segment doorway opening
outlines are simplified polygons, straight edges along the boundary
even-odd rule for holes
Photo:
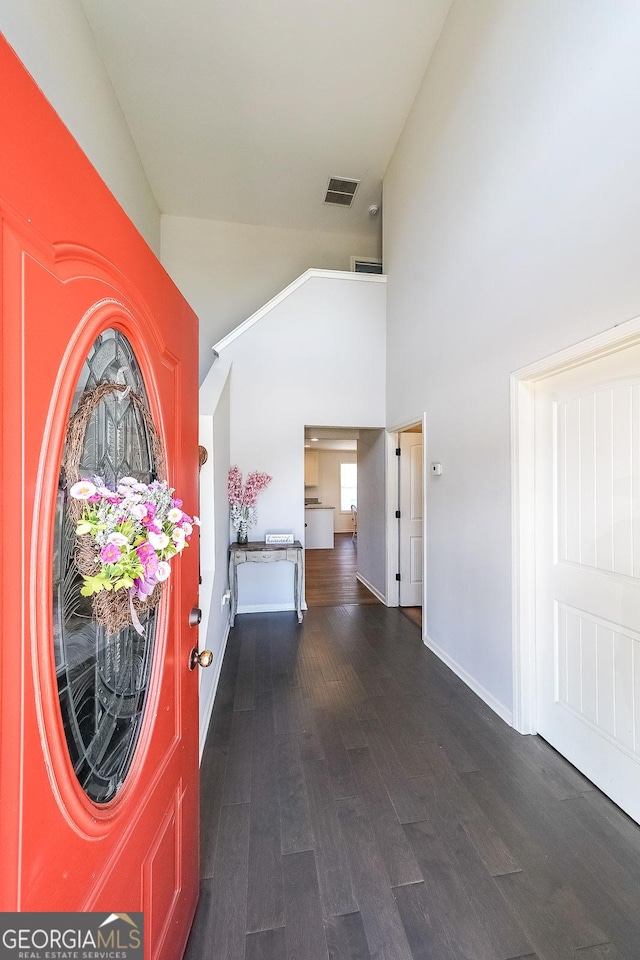
[[[377,525],[384,526],[384,431],[350,427],[307,425],[304,431],[305,484],[304,489],[305,517],[305,594],[307,607],[384,602],[384,543],[374,531]],[[372,581],[367,575],[368,570],[373,570]],[[379,520],[374,514],[377,509],[380,514]]]
[[[419,627],[424,638],[426,631],[425,591],[426,545],[425,530],[426,504],[424,474],[424,443],[425,415],[399,424],[387,432],[387,592],[390,606],[398,606],[403,614]]]
[[[423,450],[422,423],[418,422],[399,432],[398,447],[401,452],[398,458],[398,554],[400,578],[399,583],[399,607],[407,617],[422,629],[423,558],[423,519],[424,515]]]

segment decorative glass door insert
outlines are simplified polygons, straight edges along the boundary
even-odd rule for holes
[[[76,522],[73,516],[65,476],[61,468],[56,509],[53,566],[53,630],[58,691],[67,746],[76,776],[87,796],[96,803],[111,801],[123,784],[132,763],[144,715],[150,679],[157,624],[156,609],[141,616],[143,631],[141,636],[131,624],[111,635],[94,619],[91,598],[81,596],[82,578],[74,560]],[[145,484],[156,478],[156,465],[149,433],[141,413],[125,391],[106,394],[94,409],[86,428],[80,462],[81,475],[86,478],[100,477],[108,487],[115,490],[122,476],[130,476]],[[141,397],[146,397],[142,374],[130,344],[120,330],[108,329],[99,334],[87,357],[75,391],[72,413],[76,410],[83,393],[106,381],[125,385]]]

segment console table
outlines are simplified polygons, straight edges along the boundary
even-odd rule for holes
[[[229,555],[230,611],[230,623],[233,627],[238,604],[238,587],[237,566],[247,562],[260,563],[288,560],[294,564],[294,599],[298,622],[301,623],[303,618],[301,610],[304,557],[302,544],[297,540],[292,544],[267,544],[262,541],[254,541],[243,544],[234,543],[230,545]]]

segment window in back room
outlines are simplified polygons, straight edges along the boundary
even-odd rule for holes
[[[340,485],[341,511],[349,511],[353,505],[357,507],[357,463],[340,463]]]

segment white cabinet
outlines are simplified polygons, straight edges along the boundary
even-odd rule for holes
[[[305,508],[305,549],[334,549],[334,507],[321,508]]]
[[[319,482],[319,451],[310,449],[305,451],[305,469],[304,482],[305,486],[318,486]]]

